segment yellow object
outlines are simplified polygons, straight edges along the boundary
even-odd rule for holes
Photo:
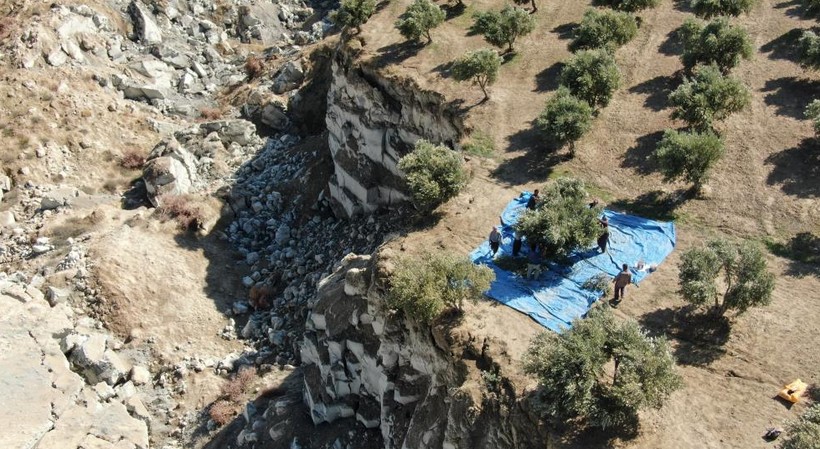
[[[780,391],[778,396],[793,403],[797,403],[801,397],[808,387],[806,383],[802,382],[800,379],[796,379],[796,380],[789,384],[784,386],[784,388]]]

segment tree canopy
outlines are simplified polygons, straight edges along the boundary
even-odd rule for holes
[[[468,176],[464,169],[463,159],[460,154],[442,145],[435,145],[425,140],[420,140],[416,142],[414,150],[400,159],[398,166],[406,175],[406,181],[414,203],[420,210],[431,210],[443,202],[457,195],[460,190],[467,184]]]
[[[798,43],[800,54],[800,60],[803,65],[809,68],[815,69],[820,68],[820,37],[814,31],[808,30],[802,31],[802,33]]]
[[[720,137],[710,131],[701,133],[695,132],[682,132],[674,130],[666,130],[653,155],[656,160],[667,182],[681,179],[694,184],[695,191],[700,191],[703,185],[708,179],[712,166],[721,158],[724,152],[724,146]]]
[[[603,49],[581,50],[568,60],[561,73],[560,80],[562,85],[567,87],[573,95],[587,102],[591,107],[602,107],[607,105],[611,99],[614,92],[620,85],[620,73],[612,55]]]
[[[693,11],[697,16],[708,19],[717,16],[737,16],[743,13],[749,13],[756,4],[758,0],[691,0],[691,6]]]
[[[535,18],[522,8],[506,5],[500,12],[492,11],[479,12],[473,15],[474,23],[471,29],[482,34],[487,42],[497,47],[502,48],[506,46],[508,52],[514,52],[514,44],[518,37],[527,35],[533,31],[535,27]]]
[[[691,126],[700,130],[710,130],[715,121],[723,120],[733,113],[738,112],[749,106],[751,96],[747,88],[738,80],[732,77],[723,75],[716,64],[697,67],[692,78],[684,78],[684,82],[674,91],[669,95],[669,103],[674,109],[672,117],[686,121]]]
[[[376,0],[343,0],[340,6],[337,10],[330,14],[330,19],[336,24],[343,27],[351,27],[360,32],[360,27],[370,18],[375,11],[376,4]]]
[[[610,7],[614,9],[623,11],[634,12],[656,7],[660,4],[660,0],[598,0],[596,3],[602,4]]]
[[[588,103],[572,95],[566,87],[561,87],[547,102],[545,108],[536,120],[536,125],[550,143],[558,145],[570,144],[570,153],[574,155],[574,143],[590,130],[593,117],[593,109]]]
[[[636,36],[638,27],[635,17],[629,13],[609,10],[602,10],[593,8],[586,11],[582,20],[576,31],[572,47],[576,49],[587,49],[602,48],[612,51],[625,44]]]
[[[469,52],[461,58],[455,61],[452,67],[453,78],[458,81],[464,81],[471,80],[481,88],[485,99],[489,98],[486,87],[492,84],[497,80],[501,59],[495,51],[491,49],[483,49]]]
[[[752,46],[747,33],[742,27],[730,24],[726,18],[718,18],[704,25],[692,19],[687,19],[678,31],[683,43],[684,49],[681,57],[684,65],[688,70],[699,64],[710,64],[714,63],[725,73],[739,64],[742,59],[750,59],[753,53]]]
[[[415,0],[407,9],[400,19],[395,22],[395,26],[405,38],[412,40],[417,40],[424,36],[426,37],[428,43],[432,42],[431,30],[441,24],[445,18],[445,13],[441,8],[430,0]]]

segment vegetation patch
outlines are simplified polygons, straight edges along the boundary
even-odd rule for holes
[[[406,180],[411,196],[416,207],[421,210],[428,211],[433,209],[440,204],[457,195],[459,191],[466,186],[468,178],[461,155],[442,145],[435,145],[425,140],[418,140],[413,151],[400,159],[398,166],[406,175]]]

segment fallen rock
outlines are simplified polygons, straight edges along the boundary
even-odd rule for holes
[[[130,378],[133,383],[138,386],[148,384],[151,380],[151,375],[148,369],[142,366],[134,365],[131,370]]]
[[[57,305],[66,301],[70,295],[71,291],[68,289],[60,288],[52,286],[47,287],[46,297],[49,303],[52,307]]]
[[[145,9],[142,4],[135,0],[129,4],[128,10],[134,25],[135,37],[142,43],[147,45],[161,43],[162,41],[162,34],[160,29]]]
[[[281,94],[297,88],[304,80],[304,71],[298,61],[289,61],[281,68],[274,78],[273,91],[278,94]]]

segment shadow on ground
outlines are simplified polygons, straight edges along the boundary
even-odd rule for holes
[[[768,53],[769,59],[776,60],[788,60],[794,62],[799,62],[799,57],[798,42],[803,30],[795,28],[789,31],[763,45],[760,49],[762,53]]]
[[[683,46],[677,28],[668,33],[665,40],[661,44],[658,49],[661,54],[668,56],[673,56],[682,54],[683,50]]]
[[[461,15],[466,11],[467,7],[464,3],[459,2],[452,5],[448,4],[442,5],[441,8],[446,14],[446,20],[450,20],[457,17]]]
[[[661,111],[667,108],[668,97],[673,88],[674,82],[672,78],[665,76],[657,76],[634,86],[627,90],[631,93],[646,95],[644,106],[653,111]]]
[[[536,87],[533,92],[545,92],[557,89],[560,83],[560,75],[562,70],[565,65],[563,62],[556,62],[536,75]]]
[[[645,175],[655,172],[657,170],[657,166],[652,155],[658,144],[663,137],[664,131],[659,131],[642,136],[637,139],[635,145],[627,149],[620,165],[623,168],[630,168],[635,170],[638,174]]]
[[[783,150],[778,153],[771,154],[765,161],[766,165],[773,165],[772,169],[767,178],[767,184],[772,185],[779,185],[783,192],[803,198],[817,198],[820,194],[820,142],[813,138],[807,138],[795,147]]]
[[[404,61],[418,54],[425,46],[424,44],[416,41],[405,41],[392,44],[377,49],[377,55],[373,60],[374,67],[383,68],[392,65],[400,64]]]
[[[574,37],[576,29],[580,24],[575,22],[571,22],[557,26],[550,31],[557,34],[560,40],[566,40],[571,39]]]
[[[802,277],[810,275],[820,277],[820,236],[814,234],[809,232],[803,232],[797,234],[786,242],[765,241],[765,244],[771,253],[790,260],[786,274],[797,277]]]
[[[799,0],[787,0],[776,4],[774,6],[775,9],[785,9],[785,13],[787,16],[800,18],[803,17],[810,17],[813,15],[803,6],[803,2]]]
[[[557,154],[559,149],[545,143],[542,136],[532,122],[531,126],[508,137],[507,152],[525,151],[519,156],[508,159],[501,163],[490,175],[496,179],[509,185],[517,185],[531,181],[542,182],[546,181],[556,165],[570,159],[569,155]]]
[[[814,99],[820,97],[820,81],[804,78],[799,78],[791,76],[773,79],[767,81],[761,91],[766,93],[764,100],[767,105],[776,107],[776,114],[782,116],[786,116],[801,120],[805,118],[804,112],[807,105]]]
[[[619,199],[609,203],[608,207],[614,210],[625,212],[652,219],[666,221],[671,221],[678,218],[676,210],[687,201],[692,198],[692,194],[691,190],[683,189],[679,189],[672,192],[668,192],[657,190],[646,192],[632,199]]]
[[[674,354],[680,364],[696,366],[708,366],[726,353],[725,346],[730,336],[731,324],[728,318],[699,310],[691,306],[687,306],[680,308],[667,308],[655,310],[640,317],[639,322],[651,335],[658,336],[665,335],[673,339],[678,343],[674,350]]]

